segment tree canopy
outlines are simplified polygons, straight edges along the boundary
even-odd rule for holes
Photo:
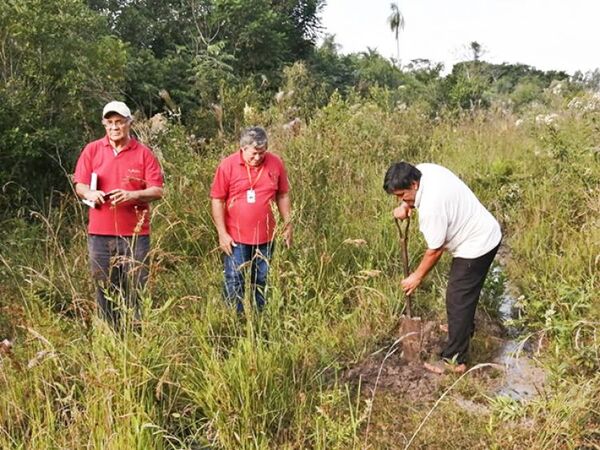
[[[113,99],[125,100],[139,116],[147,117],[163,111],[206,141],[224,132],[234,132],[242,122],[245,105],[265,109],[280,89],[294,91],[297,104],[289,111],[296,111],[308,120],[312,110],[326,104],[330,95],[373,97],[385,92],[388,105],[422,103],[434,114],[444,109],[457,110],[486,107],[501,97],[518,108],[526,106],[555,80],[569,80],[565,72],[544,72],[522,64],[491,64],[482,60],[482,45],[472,41],[473,60],[456,64],[449,75],[443,76],[443,65],[425,60],[410,61],[402,69],[373,49],[347,55],[341,54],[333,36],[326,36],[316,45],[321,32],[320,12],[326,0],[52,0],[7,0],[0,3],[0,140],[0,185],[18,192],[22,188],[34,197],[41,198],[52,188],[64,189],[78,151],[86,141],[101,134],[98,112],[105,101]],[[598,84],[596,74],[580,75],[571,80],[583,87]],[[404,22],[397,7],[391,25],[397,33]],[[215,111],[222,111],[217,121]]]

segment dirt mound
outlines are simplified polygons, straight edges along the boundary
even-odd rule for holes
[[[444,378],[430,372],[423,368],[423,362],[438,357],[448,335],[440,327],[440,322],[401,318],[393,336],[380,344],[380,348],[344,372],[342,380],[360,387],[365,395],[372,396],[378,391],[384,391],[407,399],[425,401],[435,398],[439,395],[439,384]],[[527,348],[522,349],[519,341],[509,337],[497,321],[478,311],[476,318],[477,329],[475,346],[477,351],[476,362],[492,362],[496,364],[494,370],[477,371],[470,376],[476,377],[488,386],[490,392],[519,400],[531,398],[541,391],[545,383],[545,373],[542,368],[538,367]]]
[[[439,330],[439,323],[432,321],[425,321],[420,323],[420,335],[416,336],[419,340],[420,354],[415,358],[412,353],[414,341],[411,343],[407,336],[406,322],[401,322],[396,333],[395,340],[383,343],[383,347],[368,356],[356,365],[345,372],[341,379],[354,384],[360,384],[363,392],[372,395],[378,390],[385,390],[414,400],[432,397],[437,389],[440,377],[424,369],[421,361],[439,353],[445,337]]]

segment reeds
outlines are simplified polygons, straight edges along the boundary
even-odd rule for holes
[[[162,151],[167,178],[167,197],[153,209],[152,267],[141,332],[117,336],[94,315],[81,211],[74,197],[61,199],[53,209],[2,225],[0,306],[4,314],[0,337],[12,340],[11,356],[0,354],[0,448],[100,448],[104,449],[237,448],[398,448],[410,441],[412,447],[447,448],[451,443],[477,448],[569,448],[588,445],[598,434],[598,372],[600,168],[592,149],[600,136],[588,114],[549,125],[512,126],[516,118],[490,114],[431,120],[417,109],[390,112],[370,103],[350,103],[334,97],[296,137],[273,124],[270,148],[284,157],[290,175],[294,208],[295,245],[291,250],[278,245],[271,267],[269,299],[265,312],[239,317],[220,298],[222,267],[209,213],[208,190],[219,157],[236,147],[191,150],[182,126],[173,123],[153,138]],[[490,402],[491,415],[475,418],[454,407],[442,382],[438,402],[395,403],[380,392],[376,403],[357,386],[340,382],[340,374],[385,339],[403,305],[398,285],[402,275],[397,238],[391,215],[394,200],[381,190],[383,172],[390,162],[402,160],[442,163],[460,174],[503,223],[508,248],[507,273],[522,295],[524,325],[545,338],[543,358],[553,376],[548,392],[510,419],[497,411],[507,405]],[[413,299],[418,314],[431,317],[443,315],[441,299],[445,285],[445,260]],[[468,385],[462,380],[451,390],[484,402],[485,378]],[[405,441],[387,442],[380,420],[386,407],[395,408],[385,424]],[[415,225],[410,242],[413,267],[424,245]],[[452,422],[454,441],[438,436]],[[424,420],[433,403],[436,413]]]

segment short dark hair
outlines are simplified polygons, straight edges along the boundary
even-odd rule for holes
[[[397,190],[406,189],[410,188],[413,182],[420,181],[422,174],[415,166],[405,162],[398,162],[391,165],[385,174],[383,187],[386,192],[390,194]]]

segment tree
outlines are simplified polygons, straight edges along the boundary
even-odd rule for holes
[[[470,44],[470,48],[473,54],[473,61],[479,61],[482,55],[483,51],[483,49],[481,45],[476,41],[472,41]]]
[[[366,95],[371,88],[375,86],[383,87],[391,89],[397,89],[401,83],[401,72],[388,59],[383,57],[375,50],[367,47],[367,51],[353,55],[356,75],[356,88],[361,94]]]
[[[184,123],[197,122],[195,114],[217,102],[222,80],[226,80],[230,87],[234,84],[245,85],[252,80],[274,91],[281,80],[281,69],[297,60],[309,57],[313,49],[319,29],[319,14],[325,0],[86,0],[89,6],[106,17],[114,34],[129,44],[132,50],[127,61],[127,97],[149,116],[162,108],[162,101],[157,92],[166,89],[175,102],[180,105]]]
[[[335,43],[335,35],[326,35],[320,47],[314,50],[308,61],[311,70],[323,83],[327,91],[330,96],[336,89],[343,94],[349,93],[348,92],[354,84],[356,72],[352,57],[341,55],[339,51],[339,45]]]
[[[109,35],[104,19],[90,10],[79,0],[6,0],[0,3],[0,129],[0,185],[21,186],[31,196],[41,198],[43,194],[49,194],[53,188],[64,188],[67,184],[66,172],[72,170],[74,160],[85,141],[100,132],[100,110],[105,101],[117,97],[124,80],[125,47],[121,41]]]
[[[490,72],[490,66],[488,63],[476,61],[466,61],[454,65],[451,73],[444,79],[443,88],[446,104],[452,108],[459,109],[471,109],[485,107],[489,106],[489,101],[487,93],[491,85],[492,79]]]
[[[391,3],[391,13],[388,19],[388,23],[390,27],[391,31],[395,32],[395,37],[397,49],[397,64],[400,69],[401,66],[400,54],[399,41],[399,31],[404,29],[405,21],[403,16],[400,11],[397,3]]]

